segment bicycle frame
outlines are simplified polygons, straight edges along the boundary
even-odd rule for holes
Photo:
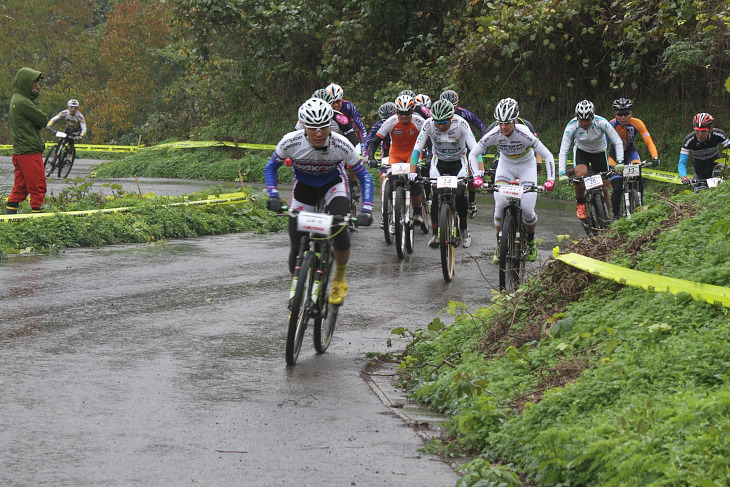
[[[459,246],[461,235],[458,214],[456,206],[456,200],[459,188],[466,192],[466,184],[471,180],[471,176],[440,176],[436,178],[428,178],[436,186],[439,221],[438,226],[438,235],[444,281],[449,282],[453,279],[455,268],[455,248]]]
[[[572,178],[571,180],[575,185],[585,182],[585,202],[587,214],[587,218],[581,221],[585,230],[587,235],[592,235],[607,228],[610,223],[607,205],[603,191],[604,183],[604,179],[608,179],[612,173],[609,170],[595,175]]]

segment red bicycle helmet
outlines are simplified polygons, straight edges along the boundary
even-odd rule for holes
[[[708,113],[701,112],[694,116],[693,121],[694,129],[702,131],[707,130],[711,128],[713,124],[714,118]]]

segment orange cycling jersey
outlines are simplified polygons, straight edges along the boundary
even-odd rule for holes
[[[389,133],[391,140],[391,145],[389,151],[389,164],[404,162],[410,162],[412,151],[421,129],[426,121],[422,118],[417,116],[412,116],[411,120],[407,125],[400,122],[397,115],[393,115],[384,122],[377,134],[383,140]]]
[[[636,135],[640,135],[650,153],[652,158],[658,158],[658,152],[648,131],[644,123],[639,119],[631,117],[625,127],[620,124],[616,118],[608,122],[614,127],[624,144],[624,154],[626,154],[626,163],[631,162],[628,156],[637,150],[634,143]],[[614,155],[615,151],[611,144],[609,147],[609,164],[615,165]]]

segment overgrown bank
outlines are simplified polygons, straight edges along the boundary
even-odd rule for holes
[[[457,306],[456,323],[445,328],[437,318],[425,331],[396,330],[415,339],[401,358],[404,381],[413,397],[449,415],[446,444],[432,446],[439,451],[478,451],[479,457],[464,467],[460,485],[728,485],[730,477],[730,335],[726,308],[693,301],[689,295],[655,294],[605,281],[554,261],[538,278],[513,295],[497,297],[491,305],[471,312]],[[617,221],[608,235],[573,244],[573,251],[651,273],[730,287],[728,199],[730,184],[710,191],[661,199],[630,220]]]

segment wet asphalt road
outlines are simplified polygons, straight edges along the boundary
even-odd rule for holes
[[[494,240],[489,199],[484,196],[476,219],[471,221],[473,248],[458,251],[457,275],[452,283],[442,281],[438,252],[426,247],[427,237],[417,233],[415,253],[400,262],[376,225],[353,235],[353,253],[348,275],[351,290],[342,308],[332,345],[324,355],[315,355],[308,333],[297,366],[285,367],[284,356],[289,278],[285,267],[289,240],[285,233],[261,236],[241,234],[180,240],[152,246],[114,246],[101,249],[74,249],[55,255],[20,256],[0,263],[0,485],[174,485],[202,483],[209,485],[455,485],[455,471],[437,457],[418,452],[424,442],[378,399],[361,377],[369,353],[387,352],[386,341],[395,326],[424,327],[453,299],[474,308],[487,303],[498,278],[490,260]],[[570,205],[547,201],[539,213],[540,260],[547,259],[559,233],[579,234],[580,228]],[[187,188],[187,184],[142,181],[160,195],[163,187]]]

